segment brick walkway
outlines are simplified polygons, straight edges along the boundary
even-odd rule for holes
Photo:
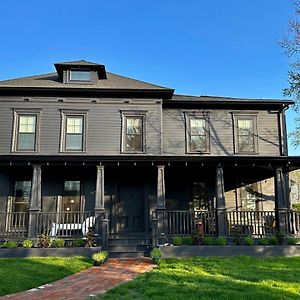
[[[141,273],[142,273],[152,270],[154,266],[149,259],[114,259],[112,258],[105,264],[99,267],[92,267],[88,269],[72,275],[65,278],[43,286],[23,292],[2,297],[0,299],[27,300],[49,299],[54,300],[60,300],[64,299],[73,300],[81,300],[87,298],[85,297],[96,295],[104,292],[120,284],[131,280]]]

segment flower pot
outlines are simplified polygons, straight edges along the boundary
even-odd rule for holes
[[[102,265],[103,262],[101,261],[94,261],[93,265],[95,266],[99,266]]]

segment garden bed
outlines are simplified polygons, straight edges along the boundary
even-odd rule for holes
[[[180,246],[159,246],[162,254],[162,258],[174,258],[189,257],[206,256],[204,257],[213,256],[226,256],[228,257],[237,256],[268,257],[277,257],[281,256],[286,257],[300,256],[300,245],[258,245],[250,246],[222,245],[223,246],[216,245],[202,246],[190,245],[184,245]]]
[[[86,248],[82,247],[65,247],[63,248],[15,248],[11,249],[3,248],[0,249],[0,258],[14,258],[37,257],[63,257],[80,256],[89,257],[95,252],[101,251],[101,247],[90,247]]]

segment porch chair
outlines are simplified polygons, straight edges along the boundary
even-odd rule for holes
[[[88,232],[90,228],[92,228],[95,224],[95,217],[93,216],[86,218],[84,222],[83,221],[82,226],[81,228],[83,236],[85,236]]]

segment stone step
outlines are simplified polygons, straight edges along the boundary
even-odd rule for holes
[[[145,245],[139,245],[133,244],[127,245],[113,245],[109,244],[108,248],[109,252],[132,252],[147,251],[148,249],[149,248]]]
[[[115,251],[117,252],[109,252],[109,257],[114,258],[140,258],[147,257],[150,255],[146,252],[141,251],[137,252],[121,252]]]
[[[109,239],[108,242],[109,245],[150,245],[149,240],[145,239],[131,239],[126,238],[128,239]]]

